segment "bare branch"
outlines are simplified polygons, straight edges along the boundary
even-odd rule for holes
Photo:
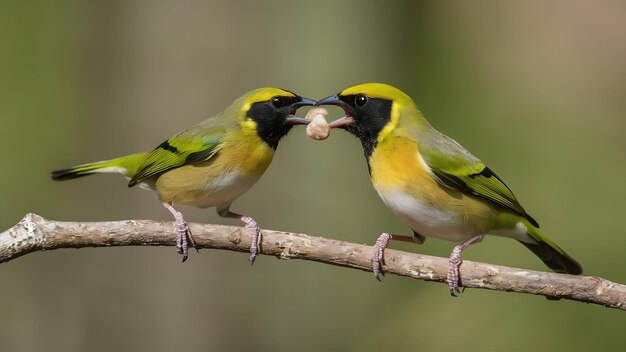
[[[0,234],[0,264],[32,252],[62,248],[103,247],[112,246],[173,246],[175,238],[171,222],[161,222],[132,220],[113,222],[65,222],[51,221],[34,214],[27,214],[17,225]],[[520,269],[468,261],[464,261],[461,267],[462,286],[467,287],[541,295],[556,299],[566,299],[603,305],[607,307],[626,310],[626,286],[597,277],[568,275]],[[268,230],[263,230],[262,254],[274,256],[281,259],[302,259],[367,271],[371,271],[371,255],[372,247],[302,234]],[[386,249],[385,254],[386,264],[383,268],[386,273],[430,281],[445,282],[447,271],[447,258],[427,256]],[[250,234],[246,228],[206,224],[190,224],[198,247],[247,252],[250,246]]]

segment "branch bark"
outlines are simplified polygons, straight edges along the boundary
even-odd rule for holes
[[[175,239],[171,222],[132,220],[112,222],[62,222],[48,220],[34,214],[27,214],[18,224],[0,234],[0,263],[9,261],[31,252],[63,248],[126,246],[173,246]],[[566,299],[602,305],[626,311],[626,286],[597,277],[568,275],[507,267],[469,261],[464,261],[460,268],[462,285],[466,287],[542,295],[552,299]],[[371,272],[371,247],[357,244],[301,234],[269,230],[263,230],[262,254],[274,256],[280,259],[303,259]],[[448,263],[447,258],[443,258],[409,253],[386,249],[384,272],[428,281],[445,282]],[[190,224],[198,248],[210,248],[245,252],[249,251],[251,234],[247,229],[241,227],[205,224]]]

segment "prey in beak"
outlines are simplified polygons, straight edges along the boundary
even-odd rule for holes
[[[322,99],[317,102],[314,106],[327,105],[333,105],[341,107],[344,111],[344,116],[329,123],[329,128],[342,128],[351,125],[354,121],[352,116],[353,110],[351,106],[345,102],[340,99],[338,95],[334,95]]]
[[[299,108],[305,106],[313,106],[318,105],[316,101],[312,99],[302,97],[300,101],[294,103],[290,106],[289,115],[286,119],[287,123],[294,125],[308,125],[310,122],[310,120],[300,117],[294,116]]]

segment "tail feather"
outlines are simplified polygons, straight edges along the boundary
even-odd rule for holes
[[[51,172],[51,178],[58,181],[63,180],[67,180],[81,177],[96,173],[118,173],[128,177],[132,177],[141,165],[147,154],[145,153],[138,153],[119,158],[79,165],[69,168],[56,170]]]
[[[565,273],[575,275],[579,275],[583,272],[581,265],[535,227],[531,225],[527,225],[529,234],[537,243],[530,243],[519,241],[541,259],[549,268],[559,273]]]

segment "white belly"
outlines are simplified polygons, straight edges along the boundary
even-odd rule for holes
[[[420,200],[400,190],[378,190],[378,194],[384,202],[392,211],[397,216],[413,230],[419,234],[424,236],[457,242],[469,239],[479,234],[471,227],[464,220],[461,212],[453,212],[445,209],[439,208],[428,202]]]
[[[200,192],[205,194],[198,199],[188,204],[203,208],[229,204],[244,193],[251,188],[258,179],[258,177],[243,174],[239,172],[232,171],[220,174],[220,176],[211,182]]]

